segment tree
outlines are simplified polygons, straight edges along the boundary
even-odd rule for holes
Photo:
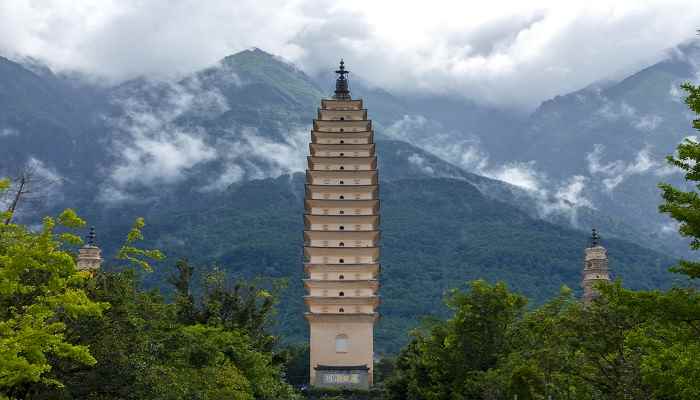
[[[309,372],[310,359],[309,346],[307,342],[302,344],[292,344],[284,347],[278,356],[284,360],[284,364],[285,378],[288,383],[295,387],[302,387],[309,384],[310,380],[310,370]],[[376,374],[375,376],[375,383],[376,381]]]
[[[0,398],[15,397],[23,398],[27,386],[36,382],[57,386],[62,382],[49,376],[53,366],[51,359],[69,359],[81,364],[91,365],[96,362],[86,346],[78,344],[66,337],[66,324],[84,316],[100,316],[109,305],[89,299],[83,287],[85,278],[76,271],[75,261],[69,250],[70,246],[81,243],[80,238],[69,232],[56,233],[56,227],[71,229],[83,227],[84,223],[72,210],[66,210],[55,219],[48,217],[44,218],[42,228],[35,233],[25,226],[14,224],[10,222],[0,225]],[[6,190],[10,183],[5,180],[0,182],[0,190]],[[1,215],[8,222],[11,214],[10,210]]]
[[[51,187],[56,183],[56,179],[49,174],[43,173],[44,168],[38,161],[31,159],[28,163],[23,166],[12,181],[12,185],[5,190],[3,196],[0,197],[7,199],[7,208],[4,217],[4,225],[10,224],[18,209],[21,204],[36,205],[44,201],[48,195]]]
[[[247,333],[256,343],[256,347],[265,352],[271,352],[276,342],[276,337],[269,332],[274,314],[274,307],[279,296],[277,295],[284,285],[283,281],[274,281],[272,291],[264,289],[254,282],[247,282],[243,280],[229,282],[223,272],[215,268],[205,275],[204,279],[201,309],[199,310],[197,320],[208,325],[221,326],[229,330],[240,329]]]
[[[175,287],[176,295],[175,301],[177,308],[178,319],[180,323],[187,324],[194,323],[198,317],[195,308],[195,304],[194,297],[191,292],[192,280],[194,272],[194,267],[185,259],[179,259],[176,264],[177,273],[173,274],[168,278],[168,282]]]
[[[400,354],[396,362],[394,377],[387,380],[386,387],[388,399],[430,399],[483,398],[484,390],[489,390],[485,385],[490,370],[496,368],[501,357],[508,352],[513,338],[510,336],[513,325],[521,315],[526,304],[526,299],[519,295],[509,292],[505,284],[499,283],[491,285],[481,280],[470,282],[468,291],[452,290],[445,303],[454,311],[453,317],[444,322],[436,322],[420,331],[415,331],[413,340]]]
[[[90,297],[111,305],[101,318],[85,317],[68,326],[70,334],[78,338],[81,344],[88,346],[98,363],[88,367],[69,361],[60,364],[56,375],[66,384],[64,388],[51,388],[44,385],[35,385],[34,399],[242,399],[291,399],[296,397],[292,387],[285,383],[282,367],[273,352],[260,349],[258,331],[249,332],[242,327],[224,323],[218,318],[205,319],[204,305],[197,306],[190,296],[190,284],[194,269],[189,263],[181,260],[176,264],[178,271],[170,280],[187,300],[170,303],[156,290],[146,291],[140,289],[139,275],[148,272],[140,268],[123,267],[119,272],[99,271],[86,287]]]
[[[647,322],[630,331],[626,338],[626,345],[635,348],[640,357],[640,365],[643,383],[649,386],[656,398],[673,399],[695,399],[700,397],[700,388],[697,384],[700,377],[700,296],[695,287],[675,287],[666,292],[641,292],[619,291],[618,301],[639,312],[647,314]],[[660,212],[668,214],[679,223],[679,233],[691,239],[690,247],[694,250],[700,249],[700,172],[700,141],[688,138],[677,147],[677,154],[668,156],[668,162],[684,171],[686,181],[695,187],[683,190],[666,183],[661,184],[663,203],[659,208]],[[681,85],[688,95],[685,101],[690,110],[700,117],[700,87],[687,83]],[[671,270],[685,275],[692,280],[700,277],[700,262],[682,260]],[[695,118],[692,124],[696,130],[700,130],[700,118]]]
[[[671,155],[667,157],[668,162],[684,171],[686,181],[694,183],[695,190],[686,191],[676,188],[669,184],[663,183],[658,186],[662,189],[662,195],[664,202],[658,209],[663,213],[668,214],[680,224],[679,231],[681,235],[691,238],[691,249],[696,250],[700,249],[700,196],[698,192],[700,185],[700,144],[697,140],[688,138],[677,147],[677,156]],[[693,127],[700,132],[700,87],[686,83],[680,86],[689,94],[684,101],[688,106],[698,117],[693,122]],[[681,260],[679,264],[674,270],[685,274],[691,278],[700,278],[700,262]]]

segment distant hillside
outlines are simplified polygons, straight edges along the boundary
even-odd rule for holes
[[[437,178],[433,179],[403,179],[385,182],[381,185],[382,273],[382,318],[378,327],[377,344],[379,352],[394,351],[405,343],[407,331],[423,316],[444,314],[442,299],[445,291],[472,279],[504,280],[514,289],[527,295],[536,304],[556,294],[564,283],[578,292],[582,265],[583,250],[588,243],[588,235],[532,218],[513,206],[485,197],[472,185],[462,180]],[[171,259],[146,278],[152,285],[161,286],[177,257],[186,256],[193,262],[208,265],[215,263],[233,275],[287,278],[289,285],[280,305],[279,328],[287,340],[302,340],[307,329],[302,317],[303,176],[298,174],[234,185],[218,196],[205,201],[165,203],[149,212],[146,233],[152,245],[164,250]],[[668,287],[673,279],[667,271],[672,259],[626,241],[606,239],[614,275],[633,288]],[[125,231],[134,213],[126,213],[119,224],[112,224],[103,235],[112,239]],[[103,244],[108,250],[117,244],[113,240]]]

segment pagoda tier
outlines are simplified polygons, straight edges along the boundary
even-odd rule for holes
[[[348,185],[337,185],[333,186],[327,185],[310,185],[306,184],[306,199],[332,200],[374,200],[378,199],[378,189],[377,185],[358,186]]]
[[[364,279],[348,280],[344,279],[340,280],[327,279],[323,280],[309,278],[304,280],[304,285],[307,290],[309,290],[309,296],[328,296],[328,293],[321,293],[324,291],[335,291],[338,283],[344,283],[343,289],[355,289],[343,295],[351,297],[361,295],[359,294],[367,295],[367,293],[358,292],[369,288],[368,293],[371,295],[375,295],[379,287],[379,282],[375,279]]]
[[[340,133],[347,132],[363,132],[372,130],[372,124],[370,120],[321,120],[317,119],[313,121],[313,128],[315,131],[330,132],[336,132]]]
[[[310,313],[317,314],[329,313],[338,314],[347,312],[351,313],[374,314],[379,303],[379,297],[365,294],[360,296],[337,296],[338,291],[336,288],[333,295],[304,296],[304,299]]]
[[[320,157],[369,157],[374,155],[375,148],[375,144],[322,144],[310,143],[310,150],[311,156]]]
[[[345,100],[327,99],[322,99],[321,102],[321,109],[326,110],[363,110],[363,103],[362,99]]]
[[[376,170],[359,171],[353,171],[342,170],[338,171],[307,171],[306,176],[307,183],[313,185],[355,185],[364,186],[375,185],[378,183]]]
[[[327,231],[344,231],[348,232],[355,231],[373,231],[378,229],[379,219],[379,215],[321,215],[305,214],[304,221],[306,230]]]
[[[337,372],[351,367],[365,366],[368,374],[361,382],[372,383],[373,358],[373,326],[378,316],[377,309],[380,302],[378,293],[380,224],[377,162],[371,121],[362,101],[350,99],[344,67],[341,63],[334,99],[322,99],[311,133],[305,191],[304,238],[305,303],[307,308],[305,315],[310,325],[310,364],[311,384],[318,386],[329,386],[337,379]]]
[[[312,131],[312,143],[321,144],[369,144],[373,142],[373,131],[355,132],[350,133],[346,132],[341,135],[336,132],[328,132]]]
[[[371,280],[377,278],[380,270],[380,264],[319,264],[305,263],[304,270],[311,280],[330,280],[334,281],[345,280]]]
[[[312,247],[306,246],[304,249],[304,256],[306,260],[311,263],[336,264],[342,264],[346,263],[357,264],[368,264],[377,263],[379,258],[379,247],[373,247]]]
[[[321,120],[325,121],[332,120],[356,120],[367,121],[367,109],[345,110],[336,110],[319,108],[317,120]]]
[[[346,157],[308,157],[308,169],[312,171],[361,171],[376,170],[377,166],[377,162],[375,157],[354,157],[350,158]]]
[[[305,246],[312,247],[377,247],[380,235],[380,231],[356,231],[352,232],[334,231],[304,231]]]
[[[339,200],[333,199],[321,200],[311,199],[305,201],[306,214],[323,215],[376,215],[379,210],[379,200]]]

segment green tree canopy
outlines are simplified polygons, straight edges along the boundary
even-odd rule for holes
[[[66,324],[85,316],[100,316],[109,304],[91,300],[83,288],[86,277],[77,272],[74,256],[69,250],[73,246],[81,243],[80,238],[68,231],[57,233],[59,227],[69,230],[80,228],[85,224],[72,210],[66,210],[56,218],[45,218],[40,229],[34,231],[25,226],[12,223],[0,224],[0,397],[15,397],[28,384],[39,382],[50,385],[61,386],[61,382],[50,377],[52,366],[51,359],[70,359],[82,364],[93,365],[96,361],[86,346],[77,343],[66,336]],[[7,181],[2,181],[1,188],[7,187]]]

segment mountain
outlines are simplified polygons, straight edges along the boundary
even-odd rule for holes
[[[79,85],[76,80],[54,75],[46,68],[27,68],[4,60],[29,79],[54,90],[53,97],[42,95],[41,102],[50,99],[49,103],[80,106],[77,116],[55,107],[43,113],[47,119],[60,122],[60,126],[29,129],[26,135],[6,135],[2,138],[9,165],[20,165],[30,156],[63,178],[60,194],[72,192],[72,197],[91,197],[95,191],[102,203],[111,204],[126,200],[153,200],[181,185],[199,187],[202,191],[219,190],[240,180],[258,179],[303,170],[309,124],[320,97],[326,93],[319,78],[310,78],[292,65],[259,49],[251,49],[222,59],[218,64],[175,81],[156,81],[144,78],[131,80],[114,87]],[[419,98],[406,96],[397,97],[379,88],[369,86],[360,78],[353,78],[353,93],[364,97],[370,106],[378,138],[391,140],[412,167],[408,169],[391,168],[382,176],[386,179],[402,176],[462,177],[475,184],[487,194],[522,208],[532,215],[585,230],[594,225],[613,236],[643,241],[646,246],[666,251],[664,244],[635,225],[585,204],[571,204],[571,194],[564,198],[555,190],[544,191],[503,184],[504,174],[480,167],[480,146],[497,145],[512,151],[511,140],[501,132],[514,130],[522,116],[485,107],[463,100],[444,97]],[[37,107],[10,118],[20,121],[34,121],[42,119],[31,113],[44,108],[38,99]],[[10,86],[20,81],[14,73],[1,76]],[[29,86],[22,93],[41,92],[46,89]],[[5,132],[20,132],[14,124],[6,124]],[[324,81],[327,88],[334,81],[329,77]],[[430,158],[431,167],[419,166]],[[394,158],[387,166],[397,165]],[[483,174],[497,179],[484,179]]]
[[[86,165],[93,165],[98,162],[95,151],[99,147],[95,133],[99,123],[97,110],[104,106],[106,98],[101,88],[66,78],[55,76],[48,68],[34,72],[6,58],[0,57],[0,170],[7,170],[20,165],[29,157],[35,157],[72,175],[82,175],[81,164],[75,161],[83,159]]]
[[[692,41],[669,50],[667,57],[622,79],[593,84],[580,90],[545,101],[530,114],[478,104],[468,100],[445,97],[411,98],[406,101],[406,115],[389,127],[389,132],[416,146],[422,147],[465,170],[505,181],[520,187],[540,201],[540,217],[559,224],[568,222],[575,227],[585,228],[593,224],[618,237],[633,238],[646,246],[692,258],[685,241],[677,235],[675,226],[667,216],[657,213],[661,199],[657,184],[664,181],[683,187],[683,177],[664,160],[684,138],[697,133],[691,128],[692,116],[683,102],[683,94],[679,87],[683,81],[698,81],[700,74],[700,41]],[[548,206],[543,198],[553,198]],[[550,212],[552,204],[558,212]]]
[[[675,152],[675,147],[686,137],[694,134],[690,122],[692,118],[683,102],[683,95],[679,87],[682,82],[697,80],[700,72],[700,42],[695,41],[677,48],[665,59],[617,82],[603,86],[594,86],[545,102],[531,115],[527,129],[518,145],[522,152],[517,156],[521,160],[535,160],[539,168],[555,179],[563,179],[575,175],[586,176],[586,194],[597,208],[622,219],[646,232],[656,241],[681,245],[675,248],[677,254],[684,254],[685,241],[679,239],[668,217],[659,214],[657,208],[660,201],[660,192],[655,186],[662,181],[684,186],[683,176],[667,166],[664,157]]]
[[[302,176],[309,138],[309,127],[325,87],[287,62],[256,48],[224,58],[218,64],[171,82],[139,78],[115,86],[95,84],[0,58],[0,170],[10,173],[30,160],[59,182],[50,194],[50,212],[72,206],[98,228],[101,244],[110,258],[136,216],[146,217],[148,244],[164,250],[170,259],[144,278],[149,286],[162,288],[176,258],[185,255],[205,269],[217,264],[231,275],[287,278],[290,285],[280,304],[279,328],[289,340],[299,340],[306,329],[301,317]],[[555,293],[563,283],[577,288],[587,233],[571,227],[599,226],[604,232],[615,272],[631,287],[666,287],[672,282],[666,270],[674,258],[650,249],[663,250],[665,245],[644,232],[644,226],[617,216],[598,203],[585,204],[576,196],[589,195],[573,182],[564,189],[547,188],[545,179],[527,187],[512,178],[520,164],[496,164],[508,159],[528,164],[537,153],[525,137],[542,117],[510,113],[460,99],[399,97],[353,78],[353,93],[364,96],[377,131],[383,224],[384,301],[377,345],[382,352],[396,350],[406,339],[405,333],[423,315],[445,313],[440,301],[445,291],[471,278],[503,279],[538,303]],[[581,149],[572,148],[569,157],[582,156]],[[26,214],[19,217],[32,224],[35,216]],[[547,176],[560,177],[550,170]]]
[[[380,187],[382,230],[381,320],[378,326],[376,346],[379,352],[392,352],[400,348],[408,338],[407,333],[422,316],[444,315],[447,311],[441,302],[446,291],[473,279],[504,280],[512,288],[528,296],[535,305],[555,295],[564,284],[578,291],[584,247],[589,243],[587,234],[533,218],[515,207],[486,197],[473,185],[461,179],[436,178],[385,181]],[[303,174],[238,183],[204,202],[171,201],[162,203],[148,214],[147,244],[164,250],[171,259],[146,277],[150,285],[160,285],[173,270],[172,265],[177,257],[187,257],[199,267],[217,264],[230,275],[246,277],[286,278],[289,285],[281,300],[278,318],[279,327],[287,341],[302,340],[307,332],[303,317],[302,289]],[[666,269],[674,261],[670,258],[626,241],[607,239],[604,244],[609,248],[611,269],[631,288],[668,287],[673,279]],[[111,254],[136,213],[132,212],[104,228],[102,246]]]

